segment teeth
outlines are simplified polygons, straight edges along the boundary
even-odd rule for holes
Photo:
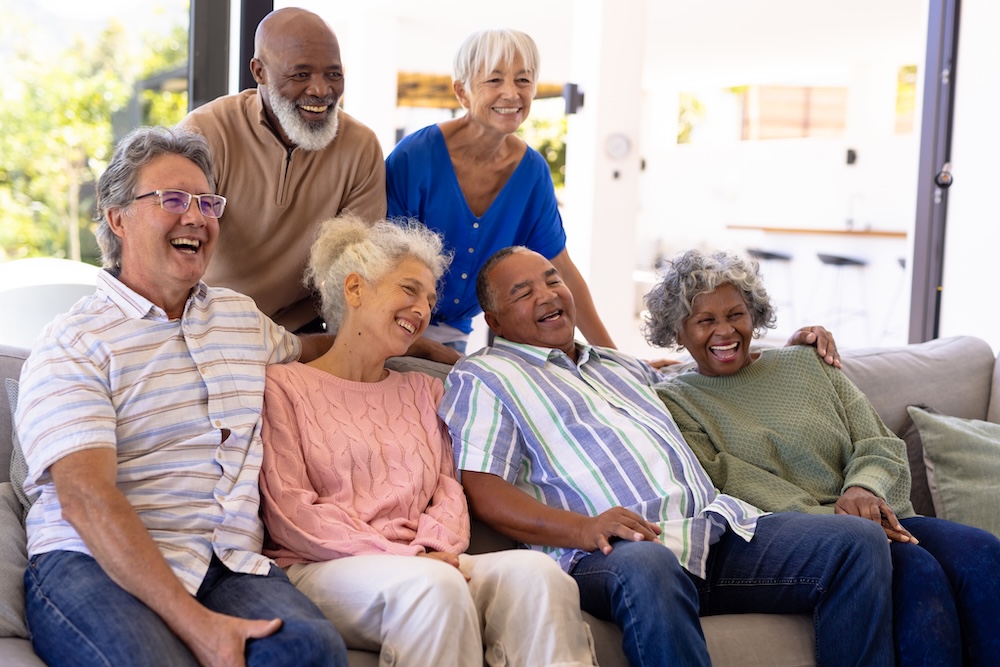
[[[516,114],[521,110],[518,108],[494,108],[494,111],[498,113],[507,115],[512,114]]]
[[[302,105],[301,108],[311,112],[317,113],[321,113],[325,111],[329,106],[314,106]]]
[[[710,349],[715,350],[731,350],[736,348],[739,342],[734,342],[730,344],[725,346],[711,346]]]
[[[178,248],[197,250],[200,246],[201,242],[195,239],[177,238],[170,241],[171,245]]]
[[[554,312],[549,314],[542,317],[540,321],[544,321],[553,319],[557,317],[561,314],[561,311],[556,311]]]
[[[415,327],[410,323],[406,321],[401,319],[397,319],[396,322],[397,324],[412,334],[415,332]]]

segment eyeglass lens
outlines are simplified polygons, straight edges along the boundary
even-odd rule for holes
[[[201,214],[207,217],[220,218],[224,209],[225,201],[221,196],[212,194],[193,195],[183,191],[169,190],[163,190],[160,195],[161,205],[164,210],[176,214],[182,214],[187,211],[192,198],[197,199]]]

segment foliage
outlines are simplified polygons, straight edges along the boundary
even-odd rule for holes
[[[126,113],[138,77],[186,60],[186,25],[175,29],[169,37],[160,39],[141,61],[130,55],[126,30],[114,20],[89,43],[78,37],[65,50],[40,50],[34,45],[46,43],[38,28],[0,4],[0,38],[12,62],[5,69],[5,80],[0,97],[0,234],[0,260],[34,256],[66,257],[97,262],[97,248],[93,236],[94,183],[106,165],[114,144],[112,117]],[[182,117],[186,104],[186,94],[163,97],[146,90],[141,121],[172,124]]]
[[[565,181],[566,145],[567,120],[565,114],[555,118],[538,118],[530,116],[518,130],[518,135],[539,152],[548,162],[555,188],[558,193],[563,189]]]
[[[705,119],[705,110],[703,105],[694,93],[680,93],[679,100],[679,111],[678,120],[677,143],[682,144],[690,143],[693,130]]]

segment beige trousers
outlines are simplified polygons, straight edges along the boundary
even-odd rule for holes
[[[292,582],[313,600],[340,632],[349,648],[380,652],[380,665],[398,667],[483,667],[519,666],[524,667],[575,667],[596,665],[589,628],[582,619],[577,585],[550,557],[528,550],[514,550],[460,557],[461,570],[437,560],[419,557],[383,555],[355,556],[324,562],[289,566],[287,573]]]

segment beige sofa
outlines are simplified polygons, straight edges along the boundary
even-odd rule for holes
[[[1000,406],[991,401],[1000,378],[995,373],[995,357],[986,342],[972,337],[956,337],[903,347],[844,351],[844,371],[867,394],[889,428],[900,434],[908,425],[907,405],[930,405],[939,412],[958,417],[1000,422]],[[771,667],[815,665],[811,617],[749,614],[708,617],[702,620],[714,666]],[[24,567],[24,533],[15,513],[15,503],[0,502],[0,667],[43,664],[34,656],[29,642],[23,638],[23,592],[20,574]],[[604,667],[625,666],[620,633],[613,625],[588,617],[594,634],[599,663]],[[7,482],[11,445],[11,419],[6,400],[0,401],[0,482]],[[471,552],[481,552],[514,546],[511,542],[482,525],[474,524]],[[27,351],[0,346],[0,378],[16,378]],[[351,667],[378,667],[377,654],[352,650],[350,657]]]

